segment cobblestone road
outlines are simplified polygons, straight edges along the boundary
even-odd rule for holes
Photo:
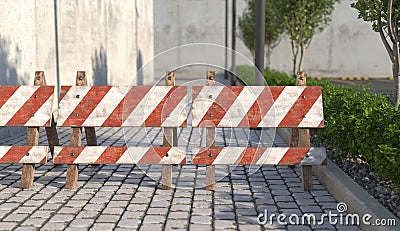
[[[34,186],[29,190],[18,189],[21,172],[21,165],[0,165],[0,230],[7,230],[162,230],[176,229],[181,230],[266,230],[270,229],[283,230],[360,230],[354,226],[331,226],[327,220],[321,225],[280,226],[277,222],[261,225],[257,224],[257,216],[267,210],[269,214],[284,215],[313,213],[317,218],[331,211],[336,214],[337,202],[318,181],[314,178],[314,191],[310,193],[301,191],[300,167],[295,168],[267,166],[257,169],[241,166],[220,166],[216,167],[217,181],[215,193],[204,190],[205,178],[205,166],[184,165],[173,169],[174,189],[168,191],[162,190],[160,185],[161,173],[161,166],[103,165],[79,165],[79,181],[77,190],[64,190],[66,165],[55,166],[50,162],[44,165],[37,165]],[[133,128],[128,130],[109,129],[103,128],[97,130],[99,145],[136,145],[145,146],[162,144],[162,133],[160,129]],[[260,135],[260,130],[228,129],[217,129],[216,145],[255,146]],[[200,129],[184,128],[179,131],[179,145],[188,147],[204,145],[203,135]],[[286,145],[279,137],[273,137],[274,131],[266,131],[262,139],[262,144],[279,146]],[[1,141],[1,145],[25,145],[25,135],[17,135]],[[58,129],[62,146],[69,144],[69,129]],[[40,144],[46,144],[46,137],[41,133]]]

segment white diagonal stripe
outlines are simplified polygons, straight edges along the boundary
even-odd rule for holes
[[[116,163],[117,164],[136,164],[137,162],[138,161],[133,159],[131,154],[129,150],[130,149],[126,149],[122,156],[120,157]]]
[[[175,148],[171,148],[168,152],[168,157],[164,156],[160,161],[160,164],[180,164],[185,157],[186,157],[186,153],[183,149]]]
[[[107,93],[87,118],[83,124],[82,123],[82,127],[88,126],[89,127],[93,127],[100,126],[104,123],[114,110],[124,98],[128,91],[128,87],[111,87],[109,91]]]
[[[43,158],[47,157],[48,151],[48,147],[46,146],[33,146],[29,151],[29,156],[23,156],[19,162],[20,163],[41,163],[39,162],[43,160]]]
[[[98,159],[104,152],[106,150],[107,146],[97,146],[93,147],[85,147],[79,155],[74,161],[73,163],[76,164],[80,163],[81,164],[88,164],[95,163]]]
[[[45,123],[51,119],[52,112],[53,96],[52,94],[47,101],[37,110],[39,111],[35,112],[34,116],[29,119],[25,125],[26,126],[41,126],[45,125]]]
[[[131,113],[124,122],[122,126],[143,126],[143,124],[148,117],[154,110],[170,90],[173,87],[169,86],[153,86],[141,101]]]
[[[0,126],[4,126],[14,115],[15,117],[16,112],[25,104],[38,88],[39,87],[34,87],[20,86],[14,93],[6,102],[0,109]]]
[[[68,118],[75,109],[86,95],[91,88],[92,87],[84,86],[72,86],[63,98],[59,104],[58,118],[57,125],[59,126],[63,126],[63,125]],[[77,98],[77,95],[79,95],[79,98]]]
[[[257,165],[277,165],[280,161],[284,155],[285,155],[289,148],[285,147],[272,147],[266,149],[259,160],[257,161]]]
[[[266,114],[259,124],[258,127],[278,127],[281,122],[287,114],[298,98],[304,90],[306,86],[288,86],[284,88],[284,89],[276,100],[273,105],[270,109]]]
[[[129,147],[128,150],[129,155],[130,155],[133,160],[134,163],[138,163],[144,156],[146,153],[150,148],[151,147]],[[125,156],[125,153],[124,154]]]
[[[199,126],[200,122],[216,99],[221,92],[224,87],[225,86],[214,86],[210,87],[203,87],[194,101],[192,107],[192,126],[195,127]],[[209,97],[211,96],[212,98]]]
[[[324,119],[323,116],[323,108],[322,95],[320,95],[316,101],[310,109],[306,115],[300,123],[298,127],[314,128],[318,126],[322,121]]]
[[[185,120],[187,119],[188,113],[188,98],[187,94],[186,94],[179,103],[170,114],[166,118],[163,122],[161,126],[164,127],[180,127]]]
[[[243,89],[229,108],[227,112],[221,120],[218,125],[218,127],[237,127],[239,124],[247,114],[248,111],[257,99],[265,87],[259,86],[252,87],[243,87]]]
[[[224,147],[213,162],[213,164],[235,164],[235,163],[246,148],[247,147]]]
[[[12,146],[0,146],[0,159],[4,157],[5,154],[9,151]]]
[[[300,165],[321,165],[322,163],[326,158],[326,149],[324,148],[310,148],[309,152],[308,153],[308,157],[303,158],[303,159],[300,163]]]

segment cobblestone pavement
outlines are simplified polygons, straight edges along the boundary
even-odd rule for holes
[[[318,181],[314,178],[314,191],[310,193],[301,191],[300,168],[267,166],[257,169],[241,166],[220,166],[216,168],[217,179],[216,190],[212,192],[204,190],[205,178],[205,166],[184,165],[173,169],[174,190],[161,190],[160,182],[161,174],[161,166],[105,165],[79,165],[79,181],[77,190],[64,190],[66,165],[55,166],[50,162],[44,165],[37,165],[34,186],[29,190],[18,189],[21,172],[21,165],[0,165],[0,230],[161,230],[177,229],[182,230],[265,230],[269,229],[284,230],[360,230],[356,227],[350,226],[329,225],[327,220],[323,225],[281,226],[276,223],[261,225],[257,224],[257,216],[267,210],[269,214],[284,215],[313,213],[317,218],[331,211],[336,214],[337,202]],[[97,130],[99,145],[162,145],[162,129],[134,128],[127,130],[101,128]],[[261,130],[227,129],[217,129],[216,145],[255,146]],[[204,146],[203,134],[200,129],[185,128],[179,130],[179,146]],[[279,137],[272,138],[274,131],[265,131],[266,135],[262,137],[263,145],[271,145],[272,139],[277,147],[285,144]],[[17,135],[1,141],[1,145],[25,145],[25,135]],[[62,146],[69,144],[69,129],[58,129]],[[41,133],[40,142],[42,146],[46,144],[46,137]]]

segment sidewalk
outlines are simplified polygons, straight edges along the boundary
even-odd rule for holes
[[[216,191],[212,192],[204,190],[205,178],[205,166],[184,165],[173,169],[174,189],[169,191],[160,190],[161,166],[97,165],[99,166],[81,165],[77,190],[64,190],[66,166],[53,166],[51,162],[37,167],[34,186],[29,190],[19,190],[19,181],[22,165],[0,165],[0,230],[7,230],[84,230],[168,230],[172,229],[189,230],[264,230],[268,229],[287,230],[360,230],[356,227],[330,225],[327,221],[321,226],[279,226],[278,223],[261,225],[257,224],[257,216],[268,209],[268,214],[296,214],[313,213],[317,217],[330,211],[336,213],[337,202],[321,184],[314,178],[314,191],[310,193],[301,191],[300,168],[264,166],[252,174],[248,174],[249,166],[217,166],[216,171],[217,178]],[[101,128],[97,130],[99,145],[124,145],[126,140],[127,145],[161,145],[163,140],[160,128],[133,128],[125,131],[116,129]],[[260,134],[260,130],[230,129],[217,129],[216,145],[255,146]],[[179,130],[179,145],[189,147],[202,145],[201,129],[184,128]],[[275,147],[285,145],[280,137],[271,138],[273,131],[266,131],[267,135],[263,137],[263,144],[270,145],[273,139]],[[1,145],[24,145],[25,135],[19,135],[2,141]],[[69,129],[59,129],[59,136],[62,145],[69,145]],[[42,131],[40,141],[42,145],[46,144],[44,133]],[[86,144],[85,139],[82,145]]]

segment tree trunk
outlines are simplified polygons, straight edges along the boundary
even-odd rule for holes
[[[265,60],[265,68],[268,70],[272,69],[271,68],[271,59],[272,49],[271,45],[266,44],[268,45],[266,45]]]
[[[395,84],[394,97],[394,105],[395,107],[399,107],[400,101],[400,77],[399,79],[400,73],[400,63],[399,46],[399,42],[397,42],[393,44],[393,53],[394,57],[393,68],[393,76]]]
[[[296,73],[297,61],[298,50],[298,46],[295,46],[293,42],[291,42],[291,46],[293,58],[293,65],[292,76],[295,77],[296,77]]]
[[[300,55],[299,60],[298,71],[303,71],[304,53],[305,55],[305,46],[302,42],[300,45]]]

